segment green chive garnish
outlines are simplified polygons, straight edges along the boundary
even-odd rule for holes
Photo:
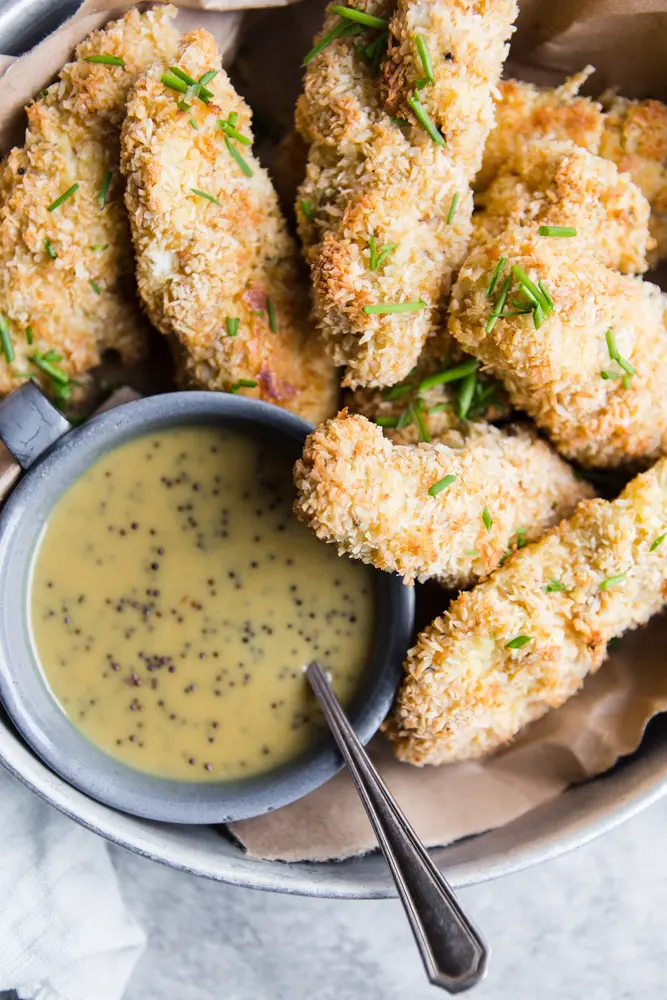
[[[453,474],[449,474],[435,483],[428,489],[428,494],[433,497],[437,496],[441,491],[453,483],[457,478],[457,476]]]
[[[67,200],[74,195],[81,185],[77,182],[64,192],[53,202],[49,205],[47,211],[52,212],[58,208]]]
[[[620,377],[619,373],[609,370],[602,370],[600,373],[602,379],[607,380],[613,379],[617,379]]]
[[[90,283],[91,287],[95,293],[95,294],[100,295],[101,293],[101,288],[97,281],[93,280],[90,280]]]
[[[99,252],[104,251],[109,248],[109,244],[97,244],[91,246],[91,250],[95,252]]]
[[[562,592],[566,591],[567,587],[558,580],[554,578],[551,578],[550,582],[546,585],[544,589],[546,593]]]
[[[110,169],[105,175],[99,193],[98,191],[97,199],[99,207],[104,208],[107,198],[112,177],[112,173]]]
[[[231,385],[229,392],[233,394],[237,392],[241,387],[253,388],[257,386],[257,382],[255,380],[245,379],[240,379]]]
[[[358,24],[351,24],[345,20],[341,20],[337,26],[323,38],[311,49],[303,60],[302,67],[306,67],[312,60],[332,42],[339,37],[347,37],[358,33],[363,30],[362,26]]]
[[[414,95],[408,97],[408,103],[418,121],[437,145],[445,146],[446,142],[444,138],[433,123],[426,110],[416,96]]]
[[[450,404],[449,402],[444,402],[428,408],[426,411],[429,415],[444,411],[444,410],[449,408]]]
[[[246,162],[238,151],[233,145],[229,137],[225,136],[225,143],[228,150],[233,159],[237,162],[243,173],[248,177],[253,177],[253,171]]]
[[[599,585],[600,590],[606,591],[625,581],[627,577],[627,573],[621,573],[605,579]]]
[[[655,539],[651,545],[649,551],[652,552],[656,550],[662,543],[667,535],[667,534],[662,534]]]
[[[90,63],[103,64],[124,67],[125,65],[124,60],[118,56],[100,54],[84,57],[84,61]]]
[[[217,76],[219,71],[213,70],[209,70],[200,77],[199,83],[204,87],[209,83]]]
[[[396,428],[399,422],[399,418],[390,416],[378,416],[375,420],[376,424],[381,427],[385,427]]]
[[[436,82],[431,59],[427,49],[422,34],[416,34],[416,45],[424,73],[427,82],[433,84]]]
[[[482,518],[485,528],[489,534],[493,525],[493,520],[489,510],[487,506],[484,506],[482,514]]]
[[[452,223],[457,206],[459,201],[460,195],[457,191],[453,196],[448,213],[447,217],[446,222],[449,226]]]
[[[412,406],[408,406],[403,412],[399,418],[396,425],[397,429],[403,429],[408,426],[413,422],[414,415],[414,411]]]
[[[619,355],[615,359],[620,366],[628,375],[632,376],[636,374],[636,371],[632,364],[623,357]]]
[[[300,207],[303,214],[306,219],[309,223],[314,223],[314,216],[312,210],[310,201],[307,199],[302,199],[300,202]]]
[[[27,326],[25,331],[26,341],[28,345],[33,345],[33,331],[31,326]]]
[[[245,145],[251,145],[251,139],[241,133],[231,124],[227,121],[223,120],[219,120],[218,125],[228,136]]]
[[[412,391],[414,387],[410,384],[406,385],[399,385],[383,390],[382,396],[387,400],[395,400],[401,398]]]
[[[605,337],[608,349],[609,356],[611,360],[617,360],[618,356],[618,350],[615,341],[612,328],[611,328],[606,331]]]
[[[196,87],[200,88],[198,96],[206,103],[213,97],[213,93],[204,86],[201,82],[196,80],[180,68],[175,66],[171,66],[168,71],[189,87]]]
[[[420,299],[418,301],[398,303],[387,303],[365,306],[363,310],[366,315],[379,315],[393,313],[405,313],[417,311],[427,308],[427,303]]]
[[[447,370],[441,371],[425,377],[420,383],[418,389],[420,393],[436,386],[460,380],[474,372],[478,369],[480,363],[476,358],[471,358]]]
[[[51,348],[42,355],[43,359],[48,362],[58,362],[62,360],[62,356],[55,348]]]
[[[457,398],[457,408],[459,419],[464,420],[467,418],[474,396],[477,384],[477,373],[475,371],[462,378],[458,391]]]
[[[388,29],[388,21],[382,18],[360,11],[353,7],[335,5],[330,9],[335,13],[344,18],[368,27],[384,30]]]
[[[191,187],[190,191],[197,196],[208,201],[213,203],[221,208],[221,204],[218,199],[211,195],[198,189],[192,188]]]
[[[277,324],[275,307],[271,299],[267,298],[267,311],[270,330],[274,333],[278,332],[277,331]]]
[[[526,532],[526,528],[516,528],[517,548],[520,549],[527,545]]]
[[[530,294],[545,313],[549,312],[551,308],[549,301],[540,288],[532,281],[524,270],[518,265],[512,265],[512,272],[517,281],[521,284],[524,291]]]
[[[499,259],[485,292],[485,296],[490,298],[502,273],[507,262],[507,258],[503,256]]]
[[[551,237],[574,237],[578,234],[576,228],[564,226],[542,225],[538,227],[538,233],[540,236]]]
[[[165,72],[160,79],[163,85],[180,93],[186,94],[189,85],[180,79],[172,72]]]
[[[510,649],[519,649],[531,641],[532,637],[525,635],[520,635],[507,642],[505,648]]]
[[[401,129],[407,128],[411,127],[411,123],[406,119],[396,116],[390,116],[390,120]]]
[[[47,254],[51,260],[57,259],[57,254],[51,240],[47,237],[44,241],[44,246]]]
[[[505,305],[511,284],[511,277],[509,274],[505,279],[499,296],[488,320],[485,329],[486,333],[490,333],[493,329],[503,310]]]
[[[411,407],[413,411],[413,416],[419,432],[419,440],[428,443],[432,441],[423,413],[423,405],[421,400],[417,400]]]
[[[553,308],[555,304],[554,300],[541,279],[538,279],[538,286],[544,297],[549,307]]]
[[[226,317],[225,323],[227,332],[230,337],[233,337],[237,335],[240,323],[240,318]]]
[[[69,377],[67,374],[56,367],[44,356],[36,351],[29,359],[34,365],[51,378],[51,380],[60,386],[68,385]]]
[[[384,263],[391,253],[398,248],[398,244],[394,243],[389,243],[380,248],[377,258],[376,265],[376,269],[379,269]]]
[[[189,118],[189,123],[194,130],[199,130],[199,127],[193,117]]]
[[[0,313],[0,344],[5,358],[8,363],[12,362],[15,358],[15,354],[13,346],[9,324],[5,316]]]

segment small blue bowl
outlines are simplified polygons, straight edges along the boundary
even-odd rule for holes
[[[223,823],[264,814],[298,799],[327,781],[342,767],[342,760],[328,735],[303,754],[268,773],[246,779],[215,783],[185,782],[147,775],[111,758],[87,739],[67,718],[47,686],[30,640],[28,599],[30,567],[44,524],[63,493],[104,453],[134,438],[170,427],[187,425],[226,426],[257,433],[296,460],[312,426],[287,411],[252,399],[215,392],[177,392],[134,401],[107,411],[74,430],[33,383],[27,383],[0,404],[0,437],[26,471],[5,504],[0,517],[0,700],[25,741],[54,772],[88,795],[112,807],[143,818],[173,823],[196,824]],[[350,720],[359,739],[365,743],[375,734],[389,710],[399,681],[414,622],[414,588],[407,588],[398,576],[377,571],[373,573],[375,587],[376,623],[372,652],[356,696],[349,709]]]

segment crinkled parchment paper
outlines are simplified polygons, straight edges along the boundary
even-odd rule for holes
[[[667,617],[659,616],[647,627],[625,637],[598,674],[588,679],[582,691],[566,705],[529,727],[510,748],[485,761],[419,769],[395,762],[381,736],[372,743],[371,753],[386,782],[423,839],[434,846],[505,824],[563,792],[567,786],[607,770],[620,757],[635,750],[651,717],[667,708],[667,672],[663,662],[667,641]],[[520,0],[521,12],[511,54],[512,67],[534,80],[553,81],[592,62],[599,69],[587,88],[594,94],[613,86],[624,96],[667,98],[667,0]],[[241,15],[235,9],[261,6],[253,1],[191,0],[179,14],[179,26],[186,30],[197,23],[215,32],[235,80],[263,122],[263,131],[276,138],[289,129],[301,76],[300,63],[322,18],[323,0],[309,0],[280,9],[258,10]],[[233,824],[232,831],[253,856],[283,860],[343,858],[372,849],[376,842],[348,777],[343,773],[300,801],[267,816]],[[21,108],[49,80],[88,31],[125,10],[123,3],[92,1],[34,51],[16,61],[6,60],[0,100],[0,145],[5,149],[20,139]],[[0,493],[17,473],[7,453],[0,452]]]

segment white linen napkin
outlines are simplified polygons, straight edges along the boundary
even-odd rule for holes
[[[145,934],[125,908],[104,841],[47,805],[0,767],[0,991],[14,989],[22,1000],[120,1000],[145,944]]]

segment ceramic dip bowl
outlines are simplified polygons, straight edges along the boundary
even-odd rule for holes
[[[64,492],[105,453],[139,436],[183,425],[222,426],[260,435],[293,461],[300,455],[310,425],[283,409],[240,396],[209,392],[176,392],[134,401],[107,411],[74,430],[33,383],[27,383],[0,404],[0,436],[25,472],[4,505],[0,518],[0,699],[16,728],[35,753],[55,772],[78,789],[105,804],[146,819],[185,824],[221,823],[259,815],[292,802],[324,783],[340,769],[342,761],[328,735],[293,760],[258,776],[219,782],[176,781],[138,771],[102,752],[73,725],[51,693],[35,654],[30,636],[28,603],[31,566],[46,520]],[[377,731],[392,703],[412,633],[414,614],[414,589],[406,587],[397,576],[373,570],[375,626],[371,655],[348,714],[355,730],[364,744]]]

